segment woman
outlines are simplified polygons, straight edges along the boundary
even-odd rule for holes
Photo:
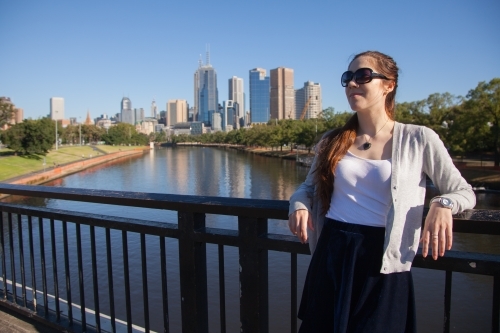
[[[402,124],[394,121],[395,98],[398,82],[398,67],[391,57],[376,51],[366,51],[355,56],[341,79],[349,104],[355,113],[344,127],[326,133],[318,145],[316,156],[306,180],[290,198],[289,228],[303,243],[309,240],[312,256],[303,292],[299,313],[302,323],[300,332],[416,332],[412,275],[409,269],[421,241],[422,255],[426,257],[431,246],[434,261],[452,247],[452,215],[475,206],[475,196],[470,185],[463,179],[436,133],[426,127]],[[442,195],[432,199],[422,233],[421,228],[427,174]]]

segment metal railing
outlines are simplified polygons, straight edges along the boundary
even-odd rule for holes
[[[166,251],[166,239],[178,240],[182,332],[208,332],[208,319],[207,244],[216,244],[219,268],[219,308],[221,332],[226,332],[225,266],[224,247],[238,247],[240,295],[239,299],[241,332],[269,332],[269,302],[268,251],[290,252],[290,325],[292,333],[297,331],[297,254],[309,254],[308,246],[297,241],[295,237],[268,233],[268,219],[287,220],[288,201],[281,201],[108,191],[52,187],[0,184],[0,193],[36,197],[176,211],[178,220],[174,223],[149,221],[4,203],[0,203],[0,248],[1,254],[0,305],[57,329],[79,332],[99,331],[119,331],[122,326],[128,333],[135,330],[150,331],[150,304],[148,288],[155,284],[161,284],[160,305],[164,332],[170,332]],[[445,296],[444,332],[449,332],[452,276],[453,272],[459,272],[493,276],[492,332],[499,332],[500,286],[500,255],[448,251],[446,256],[437,261],[425,259],[418,253],[413,266],[446,271]],[[500,235],[500,211],[472,210],[454,217],[454,232]],[[138,287],[130,285],[129,248],[129,235],[139,234],[139,241],[142,299],[136,302],[130,291]],[[159,276],[152,278],[148,266],[147,242],[152,237],[157,238],[160,256]],[[206,214],[237,216],[237,230],[206,227]],[[123,317],[117,319],[114,286],[117,278],[121,280],[125,309]],[[112,253],[112,235],[121,235],[122,254]],[[133,312],[142,312],[143,319],[139,328],[131,316]],[[96,244],[96,232],[104,234],[105,244]],[[122,260],[123,270],[117,273],[112,262]],[[87,234],[89,244],[82,244],[82,231],[84,227]],[[100,289],[99,279],[106,276],[106,288]],[[76,277],[78,288],[71,287]],[[105,302],[107,311],[100,310]],[[59,259],[61,248],[63,260]]]

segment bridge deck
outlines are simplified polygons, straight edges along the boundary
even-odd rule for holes
[[[48,333],[59,332],[52,329],[40,323],[20,315],[6,308],[0,306],[0,332],[5,333],[26,333],[31,332]]]

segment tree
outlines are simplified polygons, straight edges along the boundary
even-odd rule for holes
[[[336,113],[333,107],[328,107],[330,108],[325,109],[320,113],[319,118],[323,124],[321,132],[344,126],[347,121],[354,113],[345,111],[341,113]],[[320,133],[320,131],[317,132]]]
[[[106,144],[115,145],[131,144],[134,142],[133,135],[136,142],[138,138],[135,138],[136,131],[134,126],[130,124],[124,123],[120,123],[115,126],[109,128],[108,133],[102,135],[102,140],[106,142]],[[82,135],[84,130],[82,126]],[[147,141],[147,136],[146,139]]]
[[[156,132],[154,138],[154,142],[158,143],[165,142],[167,138],[166,139],[166,134],[163,130],[159,132]]]
[[[483,137],[482,143],[486,149],[494,152],[494,162],[495,166],[500,166],[500,78],[495,78],[488,82],[480,82],[477,87],[469,91],[467,95],[467,100],[464,104],[464,107],[469,114],[469,119],[475,119],[476,125],[479,129],[486,130],[488,134]]]
[[[0,127],[2,127],[7,124],[9,124],[17,111],[14,107],[15,106],[3,97],[0,97]]]
[[[298,132],[296,138],[296,143],[300,145],[305,145],[308,149],[309,153],[314,144],[317,142],[316,133],[317,119],[307,119],[309,120],[298,122]]]
[[[2,139],[6,145],[17,153],[27,155],[35,155],[37,154],[46,155],[51,148],[54,142],[55,132],[53,121],[48,118],[43,118],[38,120],[25,120],[21,123],[14,125],[3,133]]]

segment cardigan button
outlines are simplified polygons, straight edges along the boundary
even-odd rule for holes
[[[394,186],[393,189],[396,189],[398,187]]]

